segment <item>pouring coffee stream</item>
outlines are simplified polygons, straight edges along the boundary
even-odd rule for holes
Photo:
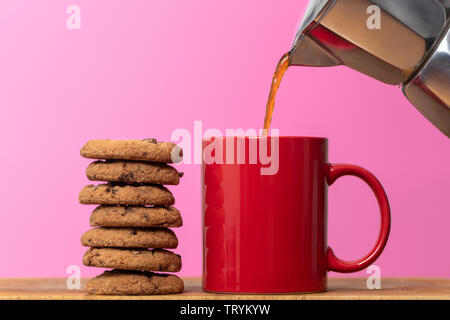
[[[276,94],[280,85],[282,79],[289,65],[290,57],[290,53],[288,52],[282,56],[277,66],[272,79],[271,87],[266,107],[266,111],[263,128],[265,129],[265,134],[267,134],[270,126],[274,109],[275,103]]]

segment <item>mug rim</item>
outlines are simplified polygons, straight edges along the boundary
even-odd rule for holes
[[[324,141],[328,141],[328,138],[324,137],[308,136],[295,136],[290,135],[286,136],[276,136],[281,140],[305,140],[318,141],[316,140]],[[219,139],[238,138],[258,139],[266,137],[270,138],[273,136],[270,135],[266,136],[214,136],[206,138],[202,138],[202,141],[208,142],[211,141],[211,138]]]

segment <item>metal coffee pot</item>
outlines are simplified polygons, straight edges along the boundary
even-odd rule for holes
[[[344,65],[388,84],[401,85],[404,94],[417,109],[450,139],[450,0],[311,0],[298,30],[290,52],[290,65],[309,66],[331,66]]]

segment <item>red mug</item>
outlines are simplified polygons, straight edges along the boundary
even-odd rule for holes
[[[203,271],[202,286],[205,291],[228,293],[302,293],[327,291],[327,271],[347,273],[359,271],[366,268],[377,259],[385,247],[390,232],[390,209],[385,191],[375,176],[363,168],[353,165],[328,163],[328,142],[327,138],[302,137],[219,137],[203,140],[202,187],[203,249]],[[377,242],[367,255],[357,261],[345,261],[338,258],[327,244],[327,189],[335,180],[344,175],[356,176],[366,182],[374,193],[379,205],[381,216],[381,226]]]

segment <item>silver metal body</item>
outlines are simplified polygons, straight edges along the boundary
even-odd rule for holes
[[[404,94],[418,110],[446,135],[450,138],[450,0],[312,0],[300,26],[290,52],[290,65],[297,65],[322,67],[327,66],[345,65],[378,80],[389,84],[402,86]]]

